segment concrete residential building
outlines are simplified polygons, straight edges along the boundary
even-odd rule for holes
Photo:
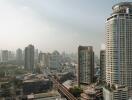
[[[120,86],[118,87],[118,86],[114,88],[116,89],[109,88],[111,89],[107,88],[103,88],[103,94],[104,100],[128,100],[128,88],[124,86]]]
[[[78,85],[84,84],[88,85],[86,84],[91,84],[94,80],[94,56],[93,47],[91,46],[79,46],[78,49]]]
[[[22,49],[18,48],[16,51],[16,60],[18,63],[22,62],[23,58],[23,54]]]
[[[8,51],[8,61],[11,61],[16,60],[15,55],[16,54],[12,51]]]
[[[50,56],[50,68],[51,70],[55,70],[60,68],[60,55],[58,51],[54,51]]]
[[[16,51],[16,60],[17,60],[21,61],[23,58],[23,53],[22,49],[18,48]]]
[[[43,52],[39,53],[39,62],[41,67],[49,68],[50,64],[49,66],[50,60],[50,54],[48,53],[41,53]]]
[[[132,3],[127,2],[123,2],[118,4],[117,4],[112,7],[113,11],[112,15],[107,19],[106,24],[106,28],[107,32],[106,37],[106,79],[107,83],[114,84],[120,84],[128,86],[130,88],[132,88],[132,66],[132,44],[131,46],[132,40]]]
[[[106,81],[106,51],[105,50],[101,50],[100,53],[100,80],[102,81]]]
[[[8,50],[2,50],[1,57],[2,57],[1,61],[2,59],[2,62],[8,62]]]
[[[106,24],[106,80],[107,84],[110,84],[110,86],[116,84],[120,85],[127,86],[129,91],[131,91],[132,89],[132,2],[122,2],[117,4],[112,7],[113,12],[109,18],[107,19]],[[132,96],[131,94],[130,96]],[[120,100],[122,100],[121,98]]]
[[[32,45],[30,45],[26,47],[25,50],[25,69],[31,72],[33,72],[34,68],[34,46]]]
[[[18,48],[16,51],[16,60],[17,64],[22,65],[24,60],[23,57],[23,53],[22,49]]]
[[[38,61],[41,67],[44,66],[44,53],[40,52],[38,57]]]
[[[35,49],[34,54],[35,64],[39,63],[38,62],[39,53],[38,49]]]

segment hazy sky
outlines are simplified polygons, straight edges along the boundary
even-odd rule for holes
[[[37,48],[45,52],[49,51],[50,53],[54,50],[70,52],[77,52],[77,49],[78,45],[90,45],[94,46],[94,51],[99,52],[101,45],[104,41],[105,27],[105,21],[107,17],[109,17],[110,14],[112,10],[111,9],[112,5],[116,3],[125,0],[0,0],[0,47],[1,49],[5,49],[14,50],[20,47],[22,49],[29,44],[34,44],[36,48]]]

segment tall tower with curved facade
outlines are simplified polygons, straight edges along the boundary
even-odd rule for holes
[[[122,2],[117,4],[112,7],[113,12],[109,18],[107,19],[106,24],[106,82],[112,85],[112,84],[116,84],[128,86],[129,89],[132,89],[132,2]]]

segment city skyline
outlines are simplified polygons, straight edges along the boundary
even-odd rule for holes
[[[109,1],[103,0],[100,2],[96,0],[93,1],[83,0],[17,0],[0,0],[0,10],[1,14],[0,19],[0,35],[1,33],[0,42],[0,100],[8,99],[13,100],[21,100],[42,99],[49,100],[53,99],[60,100],[85,100],[83,99],[92,100],[131,100],[132,98],[132,37],[132,1],[128,0],[113,0]]]
[[[105,21],[111,11],[111,6],[122,1],[113,1],[107,1],[103,0],[102,2],[98,2],[97,0],[93,1],[81,0],[66,0],[68,1],[60,0],[55,1],[51,0],[44,1],[40,0],[38,1],[32,0],[16,0],[12,1],[6,0],[1,0],[0,3],[0,8],[1,13],[0,20],[1,21],[0,26],[1,28],[0,33],[2,37],[0,39],[0,43],[1,47],[0,49],[5,49],[14,50],[18,48],[20,48],[24,49],[25,46],[29,44],[33,44],[35,47],[39,48],[45,52],[49,51],[50,52],[54,52],[52,51],[57,50],[60,52],[64,51],[69,52],[77,52],[76,48],[80,45],[93,45],[93,48],[95,52],[95,54],[99,54],[99,51],[101,47],[101,44],[104,43],[105,25]]]

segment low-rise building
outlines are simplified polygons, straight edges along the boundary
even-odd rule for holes
[[[128,100],[128,88],[125,86],[120,86],[116,85],[114,88],[113,86],[109,88],[110,87],[104,87],[103,90],[103,96],[104,100]]]
[[[102,100],[102,87],[98,86],[95,85],[97,84],[91,84],[91,85],[84,87],[83,92],[81,95],[81,100]]]
[[[47,79],[42,79],[44,80],[38,79],[31,79],[33,80],[28,80],[24,81],[23,86],[23,93],[26,95],[33,93],[36,93],[47,92],[47,91],[52,89],[53,84],[51,80]]]

